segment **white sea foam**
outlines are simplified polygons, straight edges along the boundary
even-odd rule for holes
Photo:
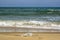
[[[12,27],[15,23],[11,21],[0,21],[0,26],[11,26]]]
[[[55,23],[43,21],[0,21],[0,26],[4,27],[8,26],[6,27],[60,27],[60,24],[58,25]]]

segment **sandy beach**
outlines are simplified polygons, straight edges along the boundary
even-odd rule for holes
[[[30,36],[20,36],[24,34],[24,33],[19,32],[21,33],[10,32],[12,33],[0,33],[0,40],[60,40],[60,33],[59,32],[55,33],[57,32],[53,33],[49,32],[43,32],[37,33],[39,32],[35,33],[31,33],[34,35]],[[18,35],[19,35],[19,36],[18,37]]]

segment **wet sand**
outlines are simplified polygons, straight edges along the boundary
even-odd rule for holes
[[[0,32],[0,40],[60,40],[60,32],[41,32],[37,33],[39,32],[31,33],[34,35],[30,36],[20,36],[24,34],[25,33],[20,32],[9,32],[11,33],[5,32]]]

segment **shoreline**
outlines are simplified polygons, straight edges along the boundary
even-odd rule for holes
[[[29,32],[27,33],[32,32],[60,32],[60,29],[48,28],[42,28],[44,27],[40,28],[35,28],[34,26],[34,28],[22,27],[0,27],[0,32]]]

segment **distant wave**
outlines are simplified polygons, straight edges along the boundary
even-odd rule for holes
[[[18,9],[19,8],[13,9],[1,9],[0,7],[0,17],[2,15],[6,16],[4,15],[13,15],[26,16],[35,16],[33,15],[37,16],[35,15],[42,16],[48,16],[46,15],[51,16],[60,16],[60,9],[42,9],[30,8],[32,9],[26,8],[24,8],[20,9],[22,8]]]

